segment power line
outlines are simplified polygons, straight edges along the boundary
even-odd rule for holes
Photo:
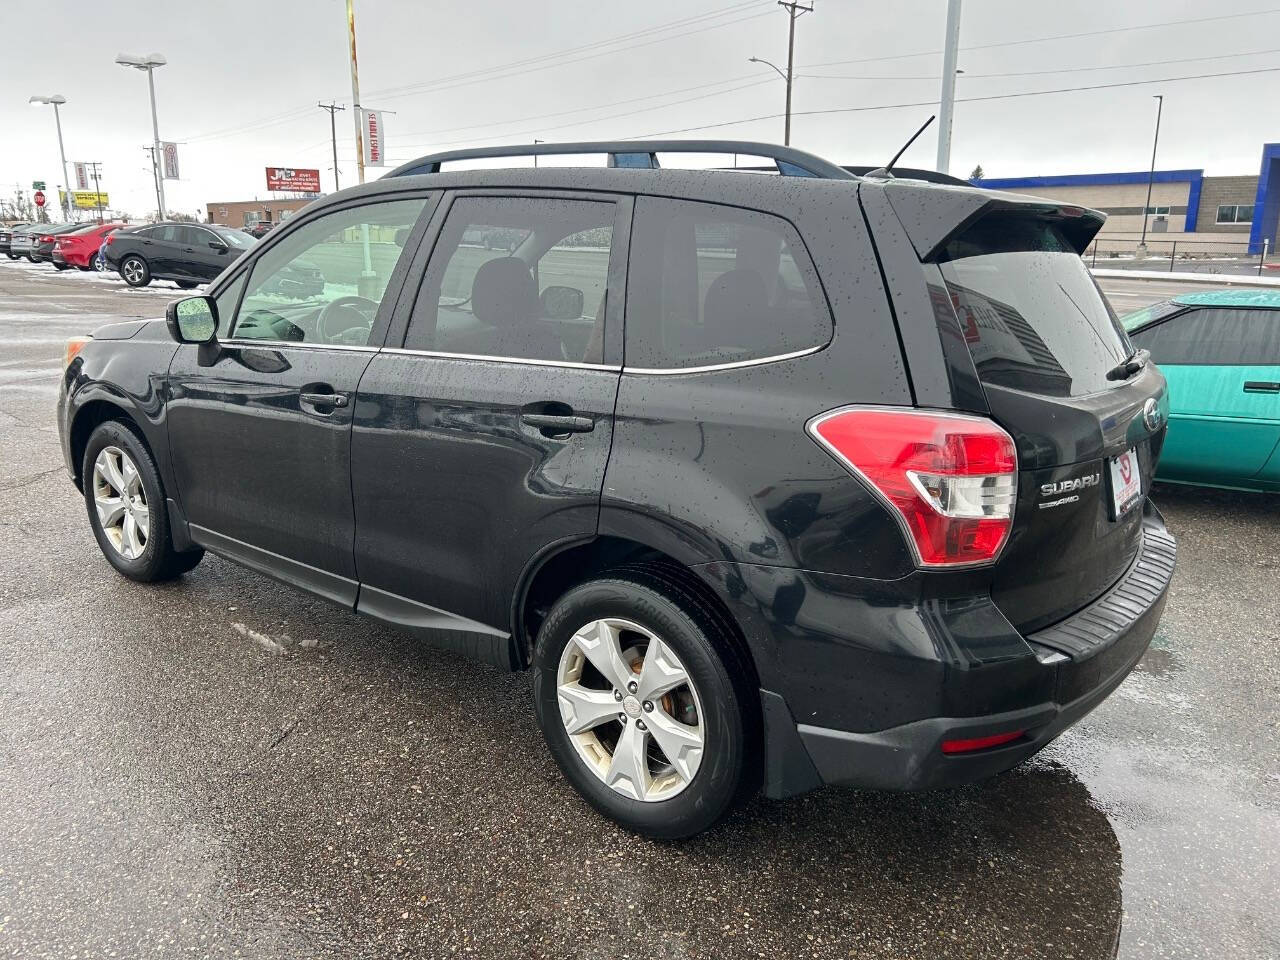
[[[772,82],[770,78],[757,81],[754,75],[748,74],[712,82],[584,107],[576,108],[539,115],[524,115],[497,121],[423,131],[407,132],[399,136],[406,138],[415,137],[431,137],[439,134],[454,133],[463,130],[481,129],[545,119],[549,119],[601,109],[608,109],[642,101],[677,95],[751,79],[752,83],[707,94],[711,96],[731,92],[761,83]],[[673,104],[666,103],[658,106],[668,106]]]
[[[1199,18],[1136,25],[1079,33],[1047,36],[961,47],[963,51],[988,49],[1067,39],[1076,39],[1163,27],[1202,23],[1266,15],[1280,13],[1280,7],[1266,10]],[[891,60],[940,55],[941,49],[914,53],[806,64],[801,64],[801,68],[808,68],[876,62]]]
[[[370,91],[370,95],[386,97],[432,85],[479,76],[492,72],[510,70],[584,52],[606,46],[611,46],[631,40],[703,21],[707,21],[739,12],[749,7],[759,7],[763,0],[746,0],[725,7],[597,41],[509,63],[441,77],[419,83]]]
[[[1280,66],[1269,68],[1123,82],[961,98],[957,98],[956,102],[978,102],[1030,97],[1052,94],[1107,89],[1192,80],[1251,75],[1280,72]],[[805,111],[792,114],[796,116],[812,116],[866,112],[894,109],[935,106],[938,102],[935,98],[922,101]],[[777,119],[783,115],[777,113],[741,119],[628,136],[620,139],[643,139],[701,130],[713,129],[753,122]]]
[[[672,21],[614,37],[514,62],[465,73],[444,76],[412,85],[370,91],[365,95],[383,100],[395,99],[423,92],[436,92],[491,80],[507,79],[528,73],[576,63],[689,36],[771,14],[773,8],[746,16],[714,23],[708,21],[760,6],[765,0],[746,0],[713,11]],[[205,140],[227,135],[250,132],[283,122],[294,122],[305,117],[313,107],[309,104],[294,110],[231,127],[181,138],[186,141]],[[667,31],[703,21],[699,28],[557,62],[547,62],[604,46],[614,46],[626,40]],[[530,69],[518,69],[531,64]]]
[[[764,11],[683,32],[584,55],[505,72],[497,72],[510,69],[508,65],[491,68],[492,72],[479,76],[471,76],[453,83],[442,80],[427,81],[412,88],[404,88],[403,92],[378,95],[379,100],[389,100],[426,93],[439,92],[473,84],[513,78],[536,72],[579,63],[674,40],[770,15],[773,11]]]
[[[1209,56],[1169,59],[1136,63],[1064,68],[1046,70],[987,73],[983,74],[964,72],[962,76],[964,80],[994,78],[1001,78],[1068,73],[1091,72],[1205,61],[1264,55],[1280,52],[1280,47],[1266,50]],[[805,74],[800,76],[805,79],[826,79],[880,81],[906,80],[915,81],[927,80],[936,82],[939,78],[936,74],[917,76],[862,76],[818,74]]]

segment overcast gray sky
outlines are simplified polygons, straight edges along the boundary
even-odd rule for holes
[[[163,53],[170,63],[156,72],[161,138],[181,142],[182,180],[166,184],[169,207],[195,213],[207,202],[265,197],[264,166],[319,167],[326,190],[333,188],[328,116],[316,100],[351,101],[344,0],[221,0],[217,3],[5,1],[0,6],[0,195],[38,179],[61,183],[52,109],[27,105],[29,95],[61,94],[67,160],[101,160],[113,204],[140,215],[155,205],[144,147],[151,138],[145,74],[114,65],[116,53]],[[673,136],[782,140],[781,118],[705,127],[783,112],[784,83],[767,67],[746,62],[752,54],[785,66],[787,15],[770,0],[649,0],[643,4],[597,0],[355,0],[363,103],[398,112],[387,118],[388,156],[395,161],[461,145],[636,136],[678,130]],[[1156,93],[1166,96],[1158,167],[1203,168],[1210,174],[1257,173],[1261,143],[1280,140],[1280,6],[1261,0],[1126,0],[1108,3],[966,0],[962,25],[958,99],[1164,78],[1154,84],[958,103],[954,131],[952,173],[965,176],[979,162],[990,177],[1142,169],[1149,166]],[[946,0],[814,0],[815,10],[797,23],[793,144],[845,163],[883,163],[937,105]],[[344,187],[355,182],[351,110],[338,114],[339,158]],[[937,141],[928,131],[900,163],[932,167]],[[1278,71],[1177,81],[1166,78],[1267,69]]]

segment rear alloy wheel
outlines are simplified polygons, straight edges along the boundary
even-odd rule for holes
[[[598,811],[637,833],[657,839],[678,839],[698,833],[714,824],[753,781],[747,743],[755,736],[750,691],[722,617],[677,580],[650,567],[624,567],[572,589],[556,602],[540,628],[533,660],[536,715],[551,753],[570,783]]]
[[[151,279],[149,268],[145,260],[135,255],[131,255],[124,258],[120,265],[119,271],[120,275],[129,286],[140,287],[148,285]]]

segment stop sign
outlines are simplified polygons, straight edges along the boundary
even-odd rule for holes
[[[45,203],[45,194],[41,191],[36,191],[33,196],[33,201],[37,207],[43,207]]]

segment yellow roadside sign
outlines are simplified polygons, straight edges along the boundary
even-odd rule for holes
[[[94,209],[109,206],[109,194],[105,192],[97,193],[90,191],[72,191],[72,201],[74,206],[79,209]]]

